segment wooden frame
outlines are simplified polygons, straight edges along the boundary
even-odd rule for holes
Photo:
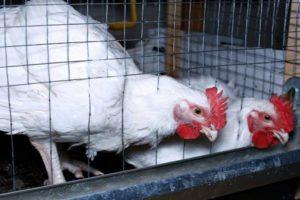
[[[287,43],[286,52],[285,73],[285,80],[287,80],[291,77],[295,76],[300,77],[300,49],[298,49],[298,45],[300,45],[300,21],[299,23],[300,18],[299,13],[300,3],[297,1],[292,1],[291,6],[289,20],[288,36]]]
[[[180,55],[181,36],[180,38],[181,32],[181,28],[182,6],[182,1],[180,0],[176,1],[172,0],[168,0],[167,19],[167,33],[166,54],[166,71],[167,75],[174,77],[178,77],[178,71],[180,63]]]
[[[167,32],[166,55],[166,71],[167,75],[174,77],[178,77],[178,72],[180,68],[181,58],[180,52],[181,48],[181,44],[183,33],[182,31],[187,32],[191,31],[195,31],[199,32],[203,31],[203,20],[204,12],[204,8],[203,3],[199,2],[194,2],[184,3],[180,0],[168,0],[167,21]],[[189,4],[192,3],[192,5]]]

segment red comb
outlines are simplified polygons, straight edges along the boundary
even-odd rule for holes
[[[205,92],[209,102],[211,108],[211,112],[210,123],[214,125],[217,131],[218,130],[222,129],[225,126],[227,121],[226,116],[226,111],[228,107],[227,105],[227,101],[228,97],[223,98],[222,95],[223,91],[222,91],[218,93],[218,89],[215,87],[211,87],[213,88],[207,88]]]
[[[281,97],[274,94],[273,94],[270,99],[270,101],[274,106],[277,113],[279,117],[277,123],[279,125],[280,129],[283,129],[288,133],[292,131],[294,127],[294,116],[292,103],[288,100],[286,100]]]

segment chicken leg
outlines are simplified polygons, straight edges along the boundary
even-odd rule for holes
[[[92,174],[96,176],[101,175],[103,175],[104,174],[100,171],[88,165],[83,162],[75,160],[73,160],[66,154],[65,149],[59,148],[59,155],[61,163],[62,170],[67,170],[71,173],[77,178],[84,178],[83,173],[83,171],[85,171]]]
[[[53,141],[52,143],[48,140],[31,140],[31,144],[35,147],[41,156],[45,166],[48,176],[49,180],[49,184],[55,184],[64,183],[65,181],[64,175],[63,175],[57,151],[56,145]]]

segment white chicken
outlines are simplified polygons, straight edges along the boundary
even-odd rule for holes
[[[65,181],[61,168],[55,142],[69,142],[87,145],[87,154],[90,159],[99,151],[114,151],[119,152],[131,145],[138,145],[149,144],[153,147],[165,137],[174,134],[175,130],[184,139],[194,139],[204,134],[212,141],[216,139],[218,131],[225,126],[227,102],[215,88],[208,89],[204,92],[193,90],[171,78],[164,76],[159,77],[150,75],[128,76],[124,75],[139,73],[132,60],[121,46],[107,31],[106,27],[91,19],[80,14],[64,2],[59,0],[31,0],[24,5],[13,9],[2,9],[4,27],[18,27],[1,29],[4,40],[0,44],[7,47],[1,49],[1,65],[4,70],[0,78],[0,130],[15,134],[24,134],[29,136],[31,142],[40,153],[46,168],[50,183],[61,183]],[[87,26],[86,22],[94,22]],[[94,173],[99,174],[99,170]]]
[[[126,150],[125,158],[126,162],[138,168],[139,168],[165,163],[185,159],[205,155],[210,154],[211,150],[212,143],[206,140],[202,140],[182,141],[179,137],[175,135],[164,139],[161,142],[156,148],[146,145],[132,146]],[[237,97],[237,92],[234,84],[234,80],[227,84],[221,81],[210,76],[194,75],[188,76],[190,77],[184,76],[178,79],[180,82],[196,90],[200,91],[204,91],[208,88],[213,87],[217,87],[219,92],[223,91],[222,92],[224,98],[228,98],[230,102],[234,101]]]
[[[220,136],[220,140],[215,142],[212,146],[212,152],[218,152],[242,147],[253,146],[260,149],[273,147],[275,145],[279,143],[286,144],[289,138],[289,134],[294,128],[294,115],[291,101],[276,95],[272,95],[270,99],[268,100],[252,98],[246,98],[238,99],[230,103],[227,113],[228,115],[228,122],[226,126],[222,131]]]
[[[292,106],[289,101],[275,95],[273,95],[270,100],[266,100],[250,98],[239,99],[232,96],[227,113],[227,123],[220,133],[217,140],[212,145],[208,144],[203,144],[204,141],[199,141],[195,140],[184,143],[174,136],[163,140],[160,144],[157,149],[149,146],[135,146],[128,149],[126,155],[126,161],[134,166],[138,168],[145,167],[177,160],[205,155],[211,153],[224,151],[242,147],[253,146],[260,148],[268,148],[273,146],[280,142],[284,144],[288,141],[289,135],[287,134],[293,130],[293,115]],[[219,84],[218,87],[224,87],[222,91],[232,91],[233,89],[223,84]],[[201,89],[198,84],[197,89]],[[198,82],[202,82],[200,81],[193,82],[193,84]]]

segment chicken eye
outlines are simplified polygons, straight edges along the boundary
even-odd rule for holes
[[[267,115],[265,115],[264,118],[265,121],[269,122],[271,120],[271,116]]]
[[[200,108],[195,108],[194,113],[198,115],[200,115],[202,112]]]

